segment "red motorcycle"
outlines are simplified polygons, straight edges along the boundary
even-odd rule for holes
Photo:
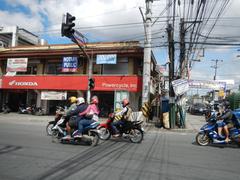
[[[141,142],[143,139],[144,131],[141,125],[144,122],[142,121],[126,121],[124,125],[120,125],[116,127],[119,131],[120,133],[120,137],[122,137],[130,140],[131,142],[136,143],[141,143]],[[112,124],[115,119],[115,118],[114,114],[110,114],[106,122],[104,123],[100,123],[99,128],[98,126],[99,135],[100,139],[105,140],[106,140],[110,139],[111,135],[114,135],[114,129],[112,128]]]

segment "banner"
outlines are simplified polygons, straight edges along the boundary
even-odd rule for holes
[[[66,100],[67,96],[67,92],[65,91],[66,92],[51,91],[42,91],[41,94],[41,100]]]
[[[97,55],[96,62],[96,64],[116,64],[117,62],[117,55],[115,54],[108,54],[104,55]]]
[[[226,87],[226,83],[224,82],[219,82],[212,80],[189,80],[189,84],[190,88],[208,89],[216,90],[225,89]]]
[[[62,68],[62,72],[75,72],[77,71],[78,63],[78,58],[76,57],[63,57]]]
[[[28,58],[8,58],[7,65],[7,70],[6,68],[7,73],[8,71],[15,72],[13,71],[18,72],[26,72],[27,70]]]
[[[189,87],[188,81],[184,79],[179,79],[172,81],[172,84],[174,92],[176,95],[181,95],[188,91]]]

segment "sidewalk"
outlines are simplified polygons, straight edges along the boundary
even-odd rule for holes
[[[186,126],[185,128],[178,128],[177,126],[173,129],[169,129],[166,131],[175,132],[189,132],[194,133],[198,132],[201,127],[206,123],[204,116],[200,116],[188,114],[187,113],[185,122]],[[151,120],[144,125],[144,127],[146,130],[149,129],[157,131],[161,130],[165,131],[167,130],[162,127],[158,127],[155,125],[159,122],[158,121],[157,119],[152,119],[154,120]]]

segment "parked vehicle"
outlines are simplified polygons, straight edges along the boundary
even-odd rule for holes
[[[2,109],[3,113],[6,114],[11,112],[11,110],[8,105],[8,103],[4,103]]]
[[[28,113],[28,114],[37,115],[43,115],[44,113],[42,108],[40,107],[36,107],[36,105],[33,105],[26,107],[26,109]]]
[[[207,106],[205,104],[201,103],[196,103],[194,104],[189,107],[189,111],[191,114],[198,115],[204,115],[207,111]]]
[[[24,104],[20,104],[19,106],[18,113],[21,114],[28,114],[28,110],[26,108]]]
[[[220,137],[217,132],[217,117],[216,113],[212,113],[211,117],[209,117],[206,121],[208,122],[200,128],[200,130],[196,136],[196,141],[198,145],[205,146],[211,144],[211,143],[216,144],[226,144],[225,139],[225,137]],[[232,121],[234,125],[233,127],[229,128],[229,138],[231,139],[230,143],[234,143],[238,144],[239,147],[240,145],[240,111],[233,111],[233,116]]]
[[[143,140],[144,132],[143,127],[142,129],[141,124],[144,122],[142,121],[127,121],[124,126],[118,126],[117,129],[118,129],[120,133],[120,137],[123,137],[128,139],[132,142],[135,143],[139,143]],[[105,140],[106,140],[110,139],[111,135],[115,134],[114,133],[114,130],[113,130],[111,125],[113,122],[115,118],[113,114],[110,114],[106,122],[107,123],[100,123],[99,128],[98,126],[100,139]]]
[[[46,127],[46,129],[47,135],[51,136],[52,134],[52,129],[57,123],[65,113],[65,111],[63,107],[59,106],[56,107],[56,112],[54,120],[49,122],[48,123]]]
[[[97,127],[99,126],[99,122],[95,122],[88,126],[84,128],[83,135],[84,136],[80,138],[76,138],[72,137],[71,139],[63,139],[62,136],[63,138],[66,134],[66,129],[65,118],[63,115],[61,118],[52,129],[52,137],[55,138],[59,139],[61,143],[79,144],[80,144],[84,143],[92,146],[96,146],[97,145],[99,141],[99,137]],[[73,118],[75,117],[70,117]],[[74,131],[73,129],[72,131]]]

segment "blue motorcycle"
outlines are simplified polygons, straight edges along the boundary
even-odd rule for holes
[[[217,116],[214,112],[210,117],[206,119],[207,123],[203,125],[200,129],[200,130],[196,136],[196,143],[202,146],[206,146],[210,144],[210,143],[215,144],[227,144],[225,141],[225,137],[223,136],[219,136],[217,132]],[[233,111],[232,123],[232,127],[229,128],[229,137],[231,140],[231,141],[227,143],[236,143],[240,148],[240,109]]]

